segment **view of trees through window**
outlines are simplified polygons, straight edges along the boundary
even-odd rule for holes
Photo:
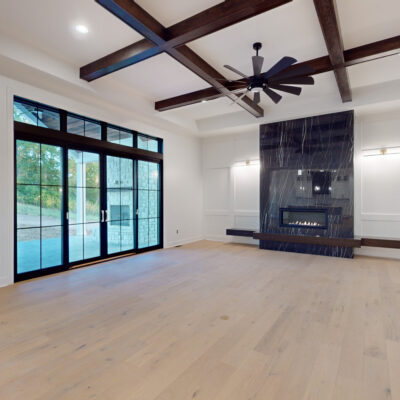
[[[18,241],[17,250],[18,266],[23,273],[33,269],[40,269],[62,264],[62,200],[63,196],[62,175],[63,171],[62,158],[62,148],[54,146],[18,140],[16,157],[17,171],[17,231]]]

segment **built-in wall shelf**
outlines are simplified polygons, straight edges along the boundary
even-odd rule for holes
[[[239,229],[233,228],[226,230],[226,234],[231,236],[250,237],[257,240],[261,240],[277,242],[309,244],[315,245],[330,246],[349,247],[353,248],[368,247],[375,247],[400,249],[400,239],[378,238],[374,237],[366,238],[357,237],[353,238],[341,238],[317,236],[295,235],[271,233],[261,233],[254,230],[246,229]]]
[[[400,240],[396,239],[382,238],[371,237],[369,238],[361,238],[361,246],[372,247],[391,248],[396,249],[400,249]]]
[[[237,229],[233,228],[231,229],[227,229],[226,232],[227,235],[244,237],[248,237],[253,238],[253,237],[256,232],[255,230],[243,229]]]

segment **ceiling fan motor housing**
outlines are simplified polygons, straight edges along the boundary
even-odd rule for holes
[[[251,81],[248,87],[247,87],[249,91],[254,92],[261,92],[266,85],[264,80],[262,78],[254,77]]]

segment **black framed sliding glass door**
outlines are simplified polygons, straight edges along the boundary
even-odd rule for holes
[[[22,279],[65,269],[75,265],[113,256],[156,248],[161,245],[161,191],[160,164],[126,157],[120,157],[102,152],[89,151],[65,146],[58,146],[26,140],[16,140],[16,274]]]
[[[107,210],[106,208],[105,218],[107,222],[107,253],[109,255],[121,252],[131,251],[136,248],[136,191],[134,181],[134,160],[125,158],[110,156],[106,156],[106,186],[107,184],[106,196]]]
[[[97,153],[68,149],[68,212],[67,216],[68,220],[68,259],[69,263],[74,263],[85,260],[101,257],[101,201],[100,154]]]
[[[138,165],[138,222],[138,249],[149,247],[156,246],[160,243],[160,198],[161,194],[160,175],[160,166],[156,163],[138,160]]]
[[[64,196],[63,178],[64,168],[64,151],[62,147],[22,140],[16,140],[16,255],[17,273],[22,274],[61,266],[65,263],[63,258],[64,252],[63,246],[64,236],[63,202]]]

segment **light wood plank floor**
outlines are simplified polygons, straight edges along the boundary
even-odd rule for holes
[[[362,400],[400,399],[400,262],[362,257],[352,260],[259,250],[253,246],[202,241],[181,247],[144,254],[14,285],[0,290],[0,399],[81,400],[89,399],[114,400]]]

